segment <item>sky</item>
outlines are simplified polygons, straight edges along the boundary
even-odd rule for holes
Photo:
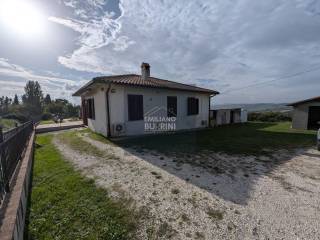
[[[273,0],[263,1],[241,0],[199,0],[195,1],[177,0],[81,0],[0,0],[0,95],[22,94],[25,83],[29,80],[38,80],[44,92],[55,98],[66,98],[75,103],[80,100],[71,96],[79,87],[96,76],[133,73],[140,74],[140,66],[142,62],[149,62],[152,76],[213,89],[222,93],[214,98],[216,104],[245,103],[285,103],[320,95],[320,0]]]

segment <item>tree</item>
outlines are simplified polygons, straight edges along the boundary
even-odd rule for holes
[[[15,94],[13,102],[13,105],[19,105],[19,100],[17,94]]]
[[[22,98],[23,99],[23,103],[29,106],[31,111],[35,111],[35,114],[40,114],[42,111],[41,106],[41,102],[43,98],[43,97],[40,84],[36,81],[28,81],[25,87],[25,93]]]
[[[51,104],[52,101],[51,98],[50,94],[47,94],[44,99],[44,104],[47,105]]]
[[[60,115],[62,116],[64,112],[64,107],[63,103],[59,102],[53,102],[47,106],[46,107],[46,112],[48,112],[54,115]]]
[[[26,103],[27,100],[25,95],[22,95],[22,103]]]
[[[9,105],[11,104],[12,100],[12,99],[6,96],[4,100],[4,112],[7,113],[9,109]]]
[[[80,110],[80,106],[77,106],[70,103],[67,103],[64,108],[64,112],[66,117],[78,117],[79,115]]]
[[[55,99],[55,103],[64,105],[68,104],[68,100],[64,99]]]

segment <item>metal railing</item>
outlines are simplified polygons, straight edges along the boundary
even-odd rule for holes
[[[5,194],[10,191],[9,187],[11,179],[20,160],[22,156],[33,130],[34,126],[33,122],[27,122],[9,131],[3,133],[0,127],[0,204],[3,199]]]

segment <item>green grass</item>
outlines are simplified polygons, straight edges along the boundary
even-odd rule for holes
[[[40,123],[40,125],[52,124],[56,123],[52,120],[41,120]]]
[[[28,239],[118,239],[134,239],[138,218],[136,211],[128,207],[129,200],[123,200],[115,201],[109,198],[106,190],[97,187],[92,180],[85,178],[68,163],[63,158],[51,142],[53,135],[39,135],[37,138],[37,148],[35,152],[35,159],[33,172],[32,189],[31,199],[27,221],[27,231]]]
[[[266,154],[265,149],[293,149],[299,147],[306,147],[315,145],[316,131],[302,131],[290,129],[290,122],[278,123],[249,122],[245,124],[223,126],[215,128],[191,132],[183,133],[160,135],[155,135],[129,139],[115,142],[118,144],[127,147],[141,148],[158,150],[159,152],[171,154],[186,154],[209,150],[219,152],[224,152],[230,154],[252,154],[257,155],[262,154]]]
[[[93,132],[93,131],[88,128],[81,130],[80,133],[86,134],[86,135],[94,140],[109,144],[113,144],[110,140],[101,134]]]
[[[90,144],[85,141],[80,137],[78,132],[76,131],[67,131],[58,135],[58,137],[62,142],[66,144],[74,150],[84,154],[93,155],[99,157],[103,157],[107,154],[105,152]]]
[[[19,122],[13,119],[8,119],[0,118],[0,124],[3,128],[4,132],[5,131],[11,130],[10,129],[15,127],[15,123],[19,123]]]

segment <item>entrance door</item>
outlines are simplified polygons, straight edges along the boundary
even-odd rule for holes
[[[320,106],[311,106],[310,108],[309,106],[308,123],[308,129],[319,129],[320,127]]]

